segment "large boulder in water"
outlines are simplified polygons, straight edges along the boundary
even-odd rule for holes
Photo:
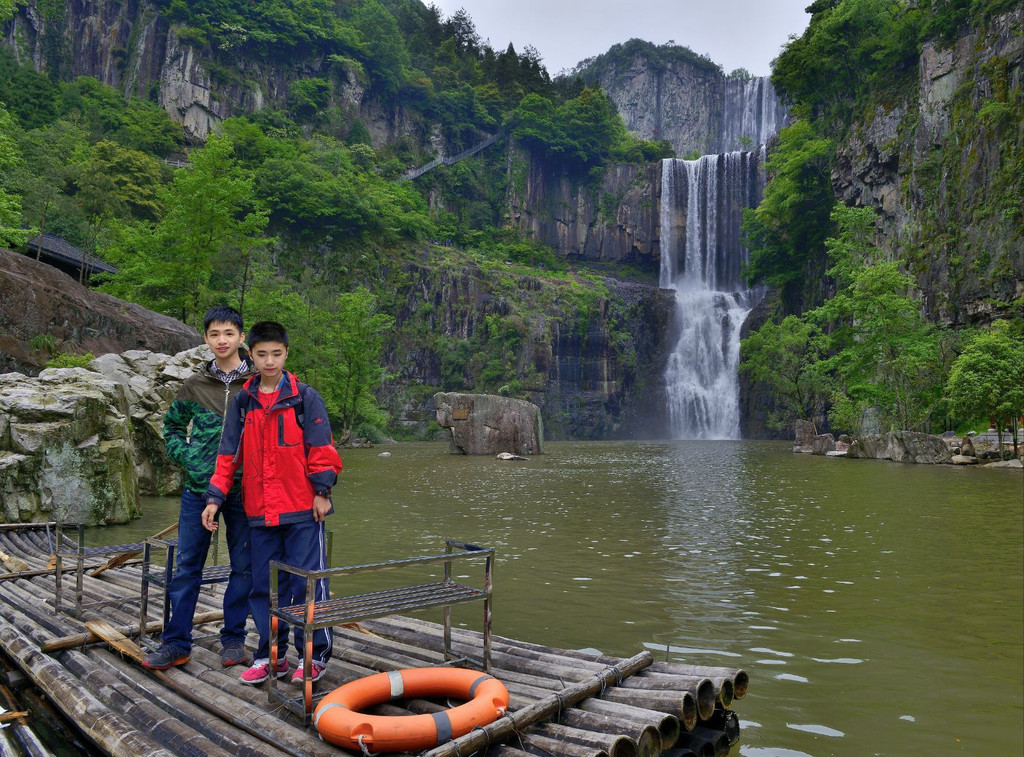
[[[898,462],[932,464],[952,463],[952,454],[947,444],[940,436],[910,431],[895,431],[874,435],[867,435],[854,440],[847,453],[847,457],[889,460]]]
[[[434,395],[437,423],[450,431],[450,452],[473,455],[495,455],[504,451],[519,455],[539,454],[543,452],[543,432],[540,411],[537,406],[527,401],[492,395],[438,392]]]
[[[806,420],[797,420],[795,423],[795,439],[793,453],[813,453],[813,441],[817,434],[816,428],[813,422]]]
[[[831,433],[815,435],[812,440],[812,454],[821,456],[836,450],[836,443]]]

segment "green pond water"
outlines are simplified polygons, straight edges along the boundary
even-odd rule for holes
[[[558,647],[591,648],[626,657],[648,648],[657,659],[744,668],[752,678],[748,697],[734,704],[742,725],[741,740],[730,753],[753,757],[900,755],[1023,755],[1024,741],[1024,478],[1019,471],[912,465],[794,455],[784,442],[659,442],[549,443],[545,454],[520,463],[448,455],[445,443],[403,444],[344,452],[342,482],[335,490],[332,565],[353,564],[440,552],[447,536],[496,548],[493,613],[495,633]],[[90,530],[89,543],[114,543],[153,533],[176,518],[177,499],[147,498],[144,518],[127,526]],[[479,604],[454,607],[455,623],[479,629]],[[336,592],[365,591],[359,584],[333,585]],[[439,622],[440,610],[422,616]]]

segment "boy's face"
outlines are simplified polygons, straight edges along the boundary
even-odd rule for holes
[[[278,380],[282,373],[288,354],[288,349],[282,342],[272,341],[261,341],[251,347],[251,355],[256,369],[267,383]]]
[[[229,360],[236,354],[245,337],[245,333],[229,322],[210,322],[204,336],[206,343],[211,349],[218,360]]]

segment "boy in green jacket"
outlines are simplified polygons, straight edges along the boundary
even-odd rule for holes
[[[241,347],[245,337],[241,315],[229,306],[211,308],[204,318],[204,338],[215,358],[186,380],[165,415],[163,432],[168,456],[185,468],[178,529],[177,568],[168,590],[171,606],[171,616],[163,632],[161,648],[143,658],[142,666],[156,670],[163,670],[189,662],[192,645],[192,626],[203,570],[211,540],[211,533],[203,525],[204,495],[215,468],[225,412],[232,398],[254,372],[251,361]],[[221,662],[225,667],[249,662],[244,646],[252,580],[249,527],[242,503],[240,482],[237,478],[219,514],[224,519],[231,570],[223,601],[224,625],[221,631]]]

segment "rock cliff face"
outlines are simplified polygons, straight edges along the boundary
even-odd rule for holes
[[[646,139],[668,141],[675,149],[678,156],[716,154],[755,147],[765,142],[784,124],[786,113],[767,77],[747,79],[725,76],[719,67],[709,62],[678,57],[656,62],[646,55],[638,54],[623,61],[608,63],[597,75],[597,82],[610,96],[630,131]]]
[[[891,257],[903,259],[916,275],[928,316],[945,324],[979,323],[1013,314],[1013,301],[1024,297],[1024,260],[1020,198],[1024,187],[1022,177],[1020,115],[1023,109],[1022,82],[1024,7],[994,20],[987,28],[970,30],[946,50],[926,43],[920,56],[918,86],[912,95],[888,108],[881,107],[851,129],[848,137],[839,145],[833,185],[839,198],[848,204],[876,207],[881,215],[882,245]]]
[[[82,286],[65,274],[52,267],[11,251],[0,249],[0,355],[0,372],[15,371],[32,375],[39,373],[49,356],[48,352],[64,352],[101,354],[142,348],[173,354],[194,346],[202,340],[193,329],[178,321]],[[33,339],[40,335],[49,337],[50,350],[32,349]]]
[[[567,282],[520,276],[514,292],[504,290],[486,270],[473,266],[453,268],[409,264],[405,271],[395,329],[400,338],[389,347],[386,361],[391,378],[384,388],[384,397],[393,417],[410,428],[424,428],[434,417],[433,394],[437,391],[457,391],[472,387],[467,374],[478,370],[479,346],[486,340],[489,352],[500,354],[517,378],[511,383],[541,409],[547,438],[603,439],[647,434],[664,408],[664,345],[674,301],[671,293],[657,288],[605,279],[608,296],[597,300],[586,312],[580,312],[571,300]],[[507,342],[507,352],[496,348]]]
[[[21,61],[31,61],[37,70],[54,72],[59,76],[91,76],[126,93],[142,98],[153,97],[183,127],[189,139],[202,143],[216,124],[234,114],[251,112],[267,105],[283,106],[293,82],[311,75],[336,78],[332,104],[360,117],[377,147],[416,132],[420,125],[402,109],[386,110],[371,102],[364,103],[365,88],[352,75],[332,69],[324,59],[306,58],[272,66],[241,58],[230,61],[239,74],[223,81],[211,74],[216,68],[201,52],[183,41],[153,3],[143,0],[71,0],[65,4],[31,2],[20,8],[7,27],[4,41]]]
[[[656,276],[658,271],[659,203],[661,180],[660,163],[640,165],[611,165],[597,188],[575,184],[562,174],[552,175],[549,165],[517,154],[514,158],[508,201],[512,225],[529,236],[556,249],[562,255],[590,260],[606,260],[634,264]]]

